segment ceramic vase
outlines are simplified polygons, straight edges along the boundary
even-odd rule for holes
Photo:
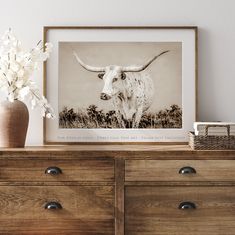
[[[28,127],[29,119],[29,114],[27,106],[22,102],[18,100],[13,101],[15,102],[5,101],[0,102],[0,147],[15,148],[20,147],[24,147],[25,145],[26,136]]]

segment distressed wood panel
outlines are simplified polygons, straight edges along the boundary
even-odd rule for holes
[[[50,158],[52,159],[41,160],[43,159],[26,159],[28,160],[20,159],[0,159],[0,181],[8,181],[12,182],[23,181],[45,181],[43,182],[52,181],[60,181],[58,182],[67,181],[114,181],[114,160],[112,159],[95,160],[85,159],[82,160],[78,159],[69,160],[65,159],[59,159],[61,160]],[[60,168],[62,170],[62,174],[52,176],[44,173],[46,169],[51,166],[55,166]]]
[[[196,151],[192,150],[189,146],[185,145],[165,145],[151,144],[137,143],[139,144],[125,145],[120,144],[116,145],[88,145],[64,146],[46,146],[32,147],[9,149],[10,148],[0,150],[0,154],[1,158],[13,158],[11,159],[22,158],[28,159],[30,158],[35,159],[42,158],[46,159],[50,158],[57,159],[63,158],[61,159],[79,159],[83,158],[88,159],[92,159],[94,158],[99,159],[119,157],[121,156],[130,159],[163,159],[161,160],[170,159],[175,160],[186,159],[190,160],[201,159],[216,159],[220,160],[227,159],[235,160],[235,151],[231,150],[200,151]]]
[[[184,234],[197,235],[234,235],[235,227],[235,200],[234,196],[235,192],[235,187],[153,187],[145,186],[140,187],[130,186],[125,189],[125,208],[126,212],[125,221],[125,235],[180,235]],[[184,201],[190,201],[196,204],[197,208],[195,209],[182,210],[178,209],[179,204]]]
[[[92,186],[58,186],[54,187],[46,186],[42,187],[36,186],[27,187],[21,186],[16,187],[12,186],[0,187],[0,206],[1,210],[0,217],[0,234],[72,234],[72,233],[81,235],[114,234],[114,188],[111,186],[103,186],[98,187]],[[56,201],[60,203],[63,208],[58,210],[48,210],[44,208],[45,204],[50,201]]]
[[[188,181],[192,182],[197,181],[235,181],[235,161],[231,160],[126,160],[125,171],[125,181],[172,181]],[[187,166],[193,167],[196,171],[196,174],[179,174],[179,170],[183,167]]]

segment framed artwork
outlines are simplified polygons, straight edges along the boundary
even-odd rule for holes
[[[113,143],[184,143],[188,141],[188,132],[193,128],[193,123],[196,119],[197,73],[197,27],[73,27],[53,27],[44,27],[44,41],[50,41],[54,46],[51,56],[44,65],[44,88],[45,94],[55,111],[57,117],[53,120],[44,120],[44,144]]]

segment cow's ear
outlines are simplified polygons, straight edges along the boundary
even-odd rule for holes
[[[98,77],[101,79],[103,79],[104,73],[100,73],[102,74],[98,74]]]
[[[121,79],[124,80],[126,79],[126,74],[124,73],[121,74]]]

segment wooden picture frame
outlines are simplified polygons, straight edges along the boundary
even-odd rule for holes
[[[193,126],[193,122],[197,120],[197,103],[198,51],[198,28],[194,26],[101,26],[45,26],[43,32],[43,37],[44,43],[50,41],[55,45],[50,59],[44,63],[44,94],[52,105],[56,112],[57,117],[56,120],[48,120],[44,119],[43,130],[44,128],[44,144],[129,144],[146,144],[150,143],[163,144],[185,144],[188,140],[188,132]],[[88,53],[95,55],[86,58],[86,62],[90,59],[98,58],[100,51],[95,47],[104,49],[112,46],[113,50],[105,49],[106,55],[109,51],[118,52],[122,45],[126,48],[140,48],[133,43],[140,43],[147,48],[150,44],[155,48],[166,48],[169,44],[176,58],[180,46],[176,43],[181,43],[181,84],[176,86],[182,88],[182,94],[175,92],[182,99],[181,108],[182,115],[181,128],[143,128],[123,128],[123,125],[118,128],[90,128],[86,126],[83,128],[64,128],[60,128],[59,117],[58,99],[59,88],[67,86],[67,77],[60,80],[60,86],[58,85],[59,81],[59,71],[66,71],[71,73],[78,69],[71,69],[70,65],[65,67],[59,58],[58,53],[66,53],[71,46],[76,53],[79,47],[79,53],[82,47],[87,48],[92,48]],[[72,53],[70,58],[65,57],[64,61],[72,60]],[[66,97],[68,92],[59,97]],[[172,94],[173,86],[168,92]],[[119,125],[118,121],[114,121],[115,125]],[[173,60],[168,59],[174,65]],[[172,110],[167,109],[169,114]],[[167,68],[166,61],[164,67]],[[81,64],[76,64],[82,68]],[[74,83],[70,83],[71,88]],[[90,89],[85,92],[90,93]],[[63,66],[59,67],[60,62]],[[105,59],[101,62],[104,64]],[[174,74],[173,68],[171,73]],[[96,62],[95,66],[100,61]],[[156,122],[154,119],[154,126]],[[59,102],[63,103],[63,100]]]

